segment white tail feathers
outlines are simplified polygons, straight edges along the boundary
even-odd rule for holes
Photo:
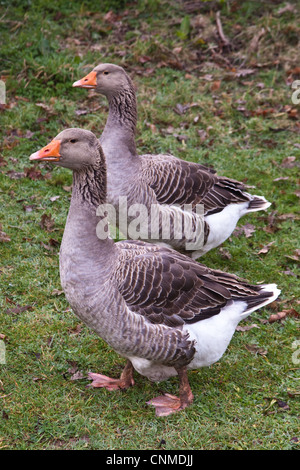
[[[267,208],[271,206],[271,203],[264,198],[266,197],[261,196],[253,195],[248,207],[247,212],[254,212],[262,210],[266,210]]]
[[[242,318],[247,316],[256,310],[261,308],[276,300],[278,296],[279,296],[281,292],[280,289],[278,289],[276,284],[267,284],[261,286],[261,293],[265,292],[270,294],[267,298],[264,296],[262,296],[262,301],[253,306],[251,306],[241,314]]]

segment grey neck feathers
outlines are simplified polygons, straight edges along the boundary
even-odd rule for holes
[[[105,145],[105,140],[114,140],[115,144],[118,144],[127,149],[132,156],[136,155],[135,135],[137,120],[137,107],[135,93],[132,83],[128,83],[128,86],[117,94],[107,96],[109,104],[109,115],[100,141]]]
[[[78,201],[82,205],[94,212],[95,212],[98,206],[105,203],[107,194],[106,171],[106,165],[104,155],[99,145],[98,150],[99,157],[95,163],[81,170],[73,170],[73,179],[72,202]]]
[[[87,263],[91,266],[96,263],[95,271],[101,266],[101,270],[111,259],[107,256],[108,250],[114,251],[114,244],[112,239],[108,237],[100,239],[97,235],[97,225],[104,218],[97,215],[97,208],[102,204],[106,204],[106,168],[105,159],[101,148],[99,144],[98,154],[98,158],[95,163],[81,170],[73,170],[73,183],[72,196],[62,246],[64,255],[68,256],[69,251],[74,257],[74,248],[78,255],[78,263],[83,262],[83,264]],[[106,227],[104,231],[108,233],[108,224],[105,222]],[[105,245],[105,250],[102,249]]]

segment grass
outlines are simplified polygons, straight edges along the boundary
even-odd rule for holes
[[[100,12],[98,2],[1,2],[0,29],[2,40],[0,76],[6,82],[7,104],[1,108],[0,210],[1,258],[0,340],[6,349],[6,364],[0,364],[0,449],[164,449],[168,450],[289,449],[299,448],[299,366],[293,343],[299,336],[299,316],[288,315],[281,321],[268,323],[269,316],[279,311],[299,312],[299,252],[295,252],[299,238],[299,106],[291,102],[291,82],[300,78],[297,55],[299,36],[299,13],[296,2],[289,2],[294,9],[279,13],[283,2],[217,2],[165,2],[140,0],[129,5],[114,2],[114,13],[107,14],[112,2],[104,2]],[[184,159],[212,165],[222,174],[244,181],[273,203],[268,212],[246,216],[239,225],[251,224],[255,230],[248,238],[244,232],[234,235],[218,249],[208,254],[203,261],[209,266],[233,272],[253,282],[276,282],[282,290],[278,303],[255,313],[243,326],[257,324],[254,328],[236,333],[224,357],[212,367],[189,373],[190,381],[195,397],[194,404],[182,413],[166,418],[156,418],[146,401],[162,392],[177,393],[178,382],[176,378],[160,384],[152,384],[136,374],[136,386],[126,392],[112,392],[88,389],[87,371],[91,370],[119,376],[125,362],[74,317],[60,289],[58,253],[69,203],[71,176],[67,170],[31,166],[27,157],[67,127],[83,127],[100,134],[107,117],[107,104],[103,98],[71,87],[72,83],[101,61],[115,62],[126,67],[137,87],[139,114],[137,142],[139,152],[170,152]],[[232,45],[231,50],[222,49],[215,31],[215,10],[220,8],[223,28]],[[178,105],[195,104],[182,113]],[[258,252],[273,241],[266,253]],[[259,37],[257,47],[250,41]]]

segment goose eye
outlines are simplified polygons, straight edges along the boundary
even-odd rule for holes
[[[77,139],[70,139],[69,142],[72,143],[76,143],[77,141]]]
[[[107,71],[103,71],[103,75],[108,75],[110,73]]]

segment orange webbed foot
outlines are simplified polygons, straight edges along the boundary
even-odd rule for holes
[[[166,395],[159,396],[154,398],[147,402],[147,404],[152,405],[155,407],[155,411],[157,416],[167,416],[171,414],[179,411],[183,409],[184,408],[182,405],[180,398],[169,394],[164,394]]]
[[[105,388],[110,391],[122,389],[126,389],[134,385],[133,372],[133,367],[130,361],[128,361],[119,379],[114,379],[101,374],[93,373],[92,372],[88,373],[88,377],[93,381],[88,387],[101,388]]]

